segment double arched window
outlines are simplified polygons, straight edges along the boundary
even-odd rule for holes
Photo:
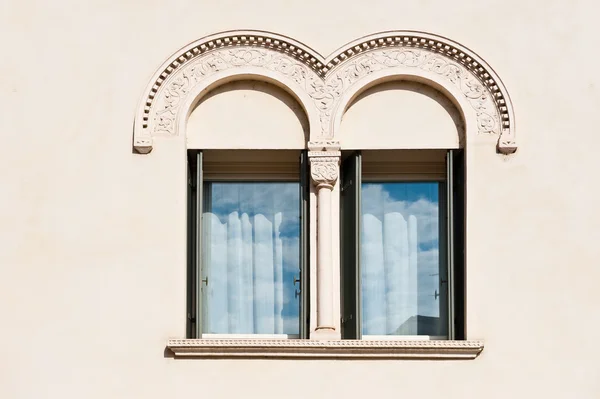
[[[164,140],[179,140],[188,153],[189,199],[188,338],[227,338],[339,340],[466,340],[465,284],[469,189],[465,187],[473,161],[466,150],[472,145],[486,145],[505,155],[516,151],[513,111],[506,90],[492,69],[473,52],[445,38],[419,32],[385,32],[354,41],[327,58],[292,39],[264,32],[242,31],[217,34],[188,45],[176,53],[158,70],[148,87],[135,119],[134,149],[145,155]]]

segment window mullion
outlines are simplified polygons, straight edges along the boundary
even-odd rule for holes
[[[356,316],[355,324],[356,326],[356,339],[362,339],[362,304],[361,281],[361,220],[362,178],[362,154],[358,151],[355,156],[356,158],[355,175],[354,177],[356,182],[354,187],[355,191],[355,226],[354,228],[356,232],[354,245],[355,251],[356,266],[355,275],[355,282],[356,300],[355,298]]]
[[[200,150],[196,155],[196,187],[195,240],[195,283],[196,287],[195,298],[196,303],[195,320],[195,336],[199,339],[202,335],[202,300],[203,292],[202,257],[202,230],[203,208],[203,167],[202,163],[203,159],[203,155]]]
[[[446,158],[446,246],[447,271],[448,279],[447,283],[448,299],[448,339],[455,339],[454,319],[455,311],[454,278],[454,225],[453,221],[454,217],[454,192],[453,187],[454,173],[453,150],[448,150]]]
[[[453,328],[453,339],[466,339],[465,332],[465,227],[465,212],[466,208],[465,197],[465,154],[464,149],[456,149],[452,151],[452,172],[453,180],[451,195],[453,199],[453,211],[452,215],[453,227],[453,275],[452,296],[454,301]]]
[[[302,151],[300,158],[300,238],[301,242],[300,249],[300,319],[300,339],[307,339],[309,336],[310,295],[309,288],[309,245],[310,241],[309,236],[309,186],[310,182],[307,151]]]
[[[187,205],[187,230],[188,234],[187,239],[187,271],[186,320],[186,338],[195,338],[195,323],[196,319],[195,304],[195,225],[196,189],[195,185],[196,183],[195,168],[193,168],[192,155],[187,157]]]
[[[359,151],[350,155],[343,164],[341,186],[341,226],[342,248],[341,281],[341,293],[342,315],[341,326],[343,339],[361,339],[361,315],[360,252],[360,229],[361,207],[360,203],[361,193],[361,155]]]

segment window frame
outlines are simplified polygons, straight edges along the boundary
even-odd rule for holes
[[[294,179],[284,173],[278,173],[277,170],[250,174],[244,172],[237,175],[229,170],[227,176],[215,176],[207,175],[203,169],[204,159],[204,150],[189,149],[187,155],[188,207],[187,227],[188,247],[187,256],[186,333],[187,339],[253,339],[257,340],[282,339],[308,339],[310,308],[310,291],[309,268],[310,256],[309,247],[310,237],[308,237],[310,218],[308,164],[307,152],[303,150],[299,151],[298,176]],[[204,185],[209,182],[297,182],[299,187],[300,244],[298,282],[299,308],[299,334],[224,334],[202,333],[203,308],[202,299],[202,292],[197,289],[202,286],[204,281],[202,277],[202,227],[201,219],[206,199],[204,195]],[[257,165],[264,165],[260,162],[256,162]]]
[[[340,274],[341,316],[341,331],[342,339],[364,340],[418,340],[465,340],[465,277],[464,220],[466,205],[464,201],[465,196],[464,153],[463,149],[447,149],[445,157],[445,173],[443,177],[420,177],[418,172],[412,173],[409,177],[387,172],[381,176],[363,176],[363,156],[361,151],[354,151],[343,161],[341,171],[340,220],[340,239],[341,251]],[[360,260],[361,256],[360,242],[362,194],[362,183],[383,182],[421,182],[439,182],[439,204],[440,260],[446,262],[446,315],[443,319],[447,325],[448,336],[404,335],[362,335],[362,300]]]

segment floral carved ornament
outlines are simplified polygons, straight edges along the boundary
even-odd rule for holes
[[[311,166],[310,170],[312,179],[317,187],[322,186],[326,186],[333,187],[337,181],[339,173],[338,170],[339,157],[312,157],[309,155],[311,162]]]

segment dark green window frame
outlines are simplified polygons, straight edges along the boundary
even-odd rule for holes
[[[202,290],[204,279],[202,275],[202,241],[201,220],[203,212],[204,200],[203,190],[204,184],[203,161],[203,150],[189,150],[187,160],[187,196],[188,200],[187,213],[187,281],[186,321],[186,338],[202,338]],[[300,267],[298,280],[299,288],[300,304],[299,339],[308,339],[309,331],[310,299],[309,261],[310,257],[309,246],[309,193],[309,175],[307,151],[301,151],[299,159],[300,193]]]
[[[451,149],[446,152],[446,174],[444,187],[440,191],[440,231],[440,238],[445,237],[440,243],[440,251],[445,258],[447,266],[447,306],[448,340],[466,340],[465,319],[465,303],[466,299],[465,280],[465,158],[463,149]],[[362,175],[362,155],[359,150],[349,155],[342,164],[341,177],[340,219],[341,255],[340,285],[341,295],[341,331],[342,339],[362,339],[361,330],[362,326],[360,248],[360,224]]]

